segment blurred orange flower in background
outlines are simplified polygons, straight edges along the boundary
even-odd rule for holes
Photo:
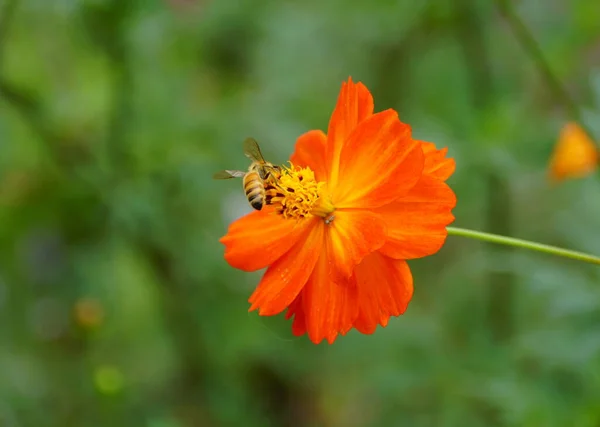
[[[569,122],[561,130],[558,140],[551,157],[549,167],[549,176],[552,181],[561,181],[571,178],[582,178],[592,173],[597,169],[599,160],[599,155],[597,147],[585,131],[576,122]]]
[[[364,85],[347,80],[343,85],[326,134],[318,130],[309,131],[298,138],[295,150],[279,181],[276,193],[271,195],[270,204],[232,223],[221,241],[225,246],[225,260],[234,267],[246,271],[268,268],[250,299],[250,311],[258,309],[260,315],[275,315],[287,309],[287,318],[293,317],[293,333],[298,336],[305,334],[316,344],[325,339],[330,343],[353,328],[363,333],[372,334],[378,325],[386,326],[390,317],[403,314],[413,294],[413,279],[406,260],[434,254],[443,246],[447,235],[446,226],[455,220],[451,212],[456,203],[456,197],[445,181],[455,170],[455,161],[446,157],[447,149],[437,150],[433,144],[413,139],[408,125],[400,121],[396,112],[391,109],[374,114],[373,96]]]
[[[82,298],[76,302],[73,308],[75,320],[82,327],[88,329],[93,329],[98,327],[103,323],[105,315],[103,306],[99,300],[92,298]]]

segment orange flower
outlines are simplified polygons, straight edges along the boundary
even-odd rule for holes
[[[225,258],[231,266],[247,271],[268,268],[250,299],[250,311],[258,309],[260,315],[275,315],[287,309],[287,318],[294,316],[292,330],[298,336],[307,333],[315,344],[325,339],[330,343],[353,328],[368,334],[373,333],[378,325],[386,326],[390,317],[404,313],[413,293],[413,278],[405,260],[432,255],[444,244],[447,234],[446,227],[454,218],[451,212],[456,203],[454,192],[443,182],[454,172],[455,160],[446,158],[446,149],[437,150],[433,144],[412,139],[410,127],[400,121],[394,109],[373,114],[373,98],[366,87],[349,79],[342,87],[337,104],[331,118],[327,135],[315,129],[299,137],[290,164],[280,178],[278,192],[271,200],[271,204],[234,222],[221,240],[225,247]]]
[[[568,122],[562,129],[550,161],[549,168],[549,177],[555,181],[561,181],[570,178],[581,178],[588,175],[597,169],[599,160],[598,149],[584,130],[576,122]]]

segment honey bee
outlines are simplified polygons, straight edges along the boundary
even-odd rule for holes
[[[236,170],[223,170],[214,174],[213,179],[227,179],[239,177],[243,177],[243,186],[247,199],[252,207],[257,210],[261,210],[264,204],[268,204],[266,197],[266,189],[274,185],[281,174],[281,168],[269,162],[265,161],[258,144],[256,140],[252,138],[247,138],[243,144],[243,149],[244,153],[252,162],[247,172]]]

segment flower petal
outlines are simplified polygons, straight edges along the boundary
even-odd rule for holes
[[[445,181],[454,173],[456,165],[454,158],[445,158],[448,150],[447,146],[439,150],[438,150],[433,143],[423,141],[419,141],[425,156],[424,167],[423,173]]]
[[[358,125],[343,147],[340,159],[340,178],[337,186],[330,185],[333,203],[340,208],[365,207],[379,207],[400,197],[416,184],[423,171],[424,155],[419,142],[411,138],[410,127],[399,120],[395,110],[385,110],[372,116]]]
[[[343,335],[350,330],[358,314],[358,296],[357,289],[354,283],[347,280],[336,282],[329,275],[328,257],[326,253],[322,253],[312,274],[306,286],[302,292],[302,308],[305,325],[304,326],[312,342],[318,344],[325,338],[331,345],[339,334]],[[300,332],[300,324],[298,324],[296,332]]]
[[[551,180],[557,182],[571,178],[582,178],[594,172],[598,167],[600,160],[600,152],[595,144],[583,128],[575,122],[568,122],[562,129],[558,140],[555,146],[550,160],[548,173]]]
[[[292,333],[296,336],[302,336],[307,332],[306,325],[305,315],[304,315],[302,299],[302,291],[292,303],[288,308],[285,318],[289,319],[294,316],[292,327]]]
[[[343,83],[337,102],[336,106],[330,119],[327,135],[328,139],[327,150],[327,163],[329,170],[329,175],[327,181],[333,186],[337,185],[340,157],[343,146],[349,136],[359,124],[373,114],[374,106],[373,97],[367,88],[361,83],[354,83],[350,77],[348,81]]]
[[[259,211],[255,211],[233,222],[229,227],[228,233],[219,240],[225,245],[225,259],[232,267],[247,271],[255,271],[266,267],[286,253],[306,231],[307,221],[293,221],[283,219],[280,215],[276,215],[273,208],[269,206]]]
[[[424,175],[405,197],[376,210],[377,213],[381,214],[386,224],[388,240],[381,250],[385,255],[398,259],[410,259],[423,257],[437,252],[443,245],[447,235],[446,226],[454,220],[451,210],[456,206],[456,196],[447,184],[431,176]]]
[[[326,156],[326,151],[327,137],[321,130],[312,130],[300,136],[297,140],[295,150],[290,159],[294,165],[302,167],[309,167],[314,173],[317,181],[324,181],[327,179]]]
[[[323,237],[325,225],[320,218],[313,217],[310,221],[306,238],[296,241],[293,247],[284,255],[272,263],[265,273],[258,286],[249,299],[251,305],[249,312],[259,308],[259,315],[274,315],[279,313],[291,304],[305,285],[312,272],[323,247]]]
[[[366,255],[380,248],[386,242],[386,230],[385,223],[379,215],[367,210],[342,210],[335,212],[333,221],[327,226],[325,242],[329,265],[329,275],[332,280],[346,280],[350,278],[355,267]]]
[[[396,260],[385,256],[378,251],[366,257],[361,264],[357,266],[354,278],[358,289],[359,314],[354,323],[354,327],[361,332],[367,334],[373,334],[378,324],[385,327],[391,316],[398,316],[404,313],[413,295],[413,281],[411,272],[405,260]]]

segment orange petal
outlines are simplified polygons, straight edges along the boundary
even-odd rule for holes
[[[422,149],[425,156],[423,173],[445,181],[454,173],[456,164],[454,158],[446,158],[446,156],[448,149],[447,147],[438,150],[433,143],[422,141],[420,141]]]
[[[397,201],[376,210],[377,213],[381,214],[386,224],[388,240],[380,251],[386,255],[398,259],[409,259],[423,257],[437,252],[443,245],[447,235],[446,226],[454,220],[451,210],[456,206],[456,196],[448,185],[436,178],[424,175],[406,196]]]
[[[583,129],[576,123],[570,122],[563,127],[551,158],[549,168],[549,175],[552,180],[559,181],[570,178],[581,178],[591,173],[598,168],[599,156],[597,147]]]
[[[347,280],[351,275],[356,265],[368,254],[380,248],[386,242],[386,232],[385,223],[379,215],[367,210],[344,210],[334,212],[334,220],[327,226],[325,241],[329,264],[329,277],[334,280]]]
[[[251,305],[249,312],[258,308],[260,315],[274,315],[279,313],[291,304],[305,285],[312,272],[323,247],[323,237],[325,225],[320,218],[312,217],[305,239],[297,240],[292,248],[284,255],[272,263],[265,273],[258,286],[249,299]]]
[[[385,327],[391,316],[397,316],[404,313],[413,295],[413,281],[411,272],[405,260],[396,260],[385,256],[378,252],[376,252],[366,257],[360,265],[356,267],[355,279],[358,290],[359,314],[354,323],[354,327],[361,332],[367,334],[373,334],[378,324]]]
[[[302,299],[302,291],[292,303],[288,308],[285,318],[288,319],[294,317],[292,325],[292,333],[296,336],[302,336],[307,332],[306,325],[305,315],[304,315]]]
[[[329,176],[327,180],[332,187],[336,185],[338,180],[338,170],[342,148],[349,136],[360,123],[372,115],[374,107],[373,98],[368,89],[361,83],[354,83],[350,77],[348,81],[343,83],[335,108],[330,119],[327,135],[328,139],[327,150],[327,165],[329,169]]]
[[[358,313],[357,289],[353,282],[347,281],[334,282],[329,275],[328,254],[322,253],[312,274],[306,286],[302,292],[302,308],[303,313],[298,320],[296,332],[301,332],[300,321],[304,320],[304,326],[312,342],[318,344],[325,338],[331,345],[339,334],[345,334],[350,330]],[[296,313],[301,312],[297,309]]]
[[[423,171],[424,155],[419,143],[411,138],[410,127],[399,120],[395,110],[387,110],[371,116],[360,124],[348,139],[342,150],[340,161],[340,179],[336,187],[330,184],[333,203],[339,208],[367,207],[372,208],[383,205],[399,198],[415,185]]]
[[[312,130],[300,136],[297,140],[295,150],[290,159],[294,165],[302,167],[310,167],[313,171],[317,181],[325,181],[327,172],[325,160],[326,152],[325,154],[327,139],[326,135],[321,130]]]
[[[306,232],[307,221],[286,220],[274,213],[274,209],[269,206],[259,211],[255,211],[237,220],[230,225],[227,234],[219,240],[225,245],[225,260],[233,267],[246,271],[255,271],[266,267],[286,253],[298,240],[301,235]]]

